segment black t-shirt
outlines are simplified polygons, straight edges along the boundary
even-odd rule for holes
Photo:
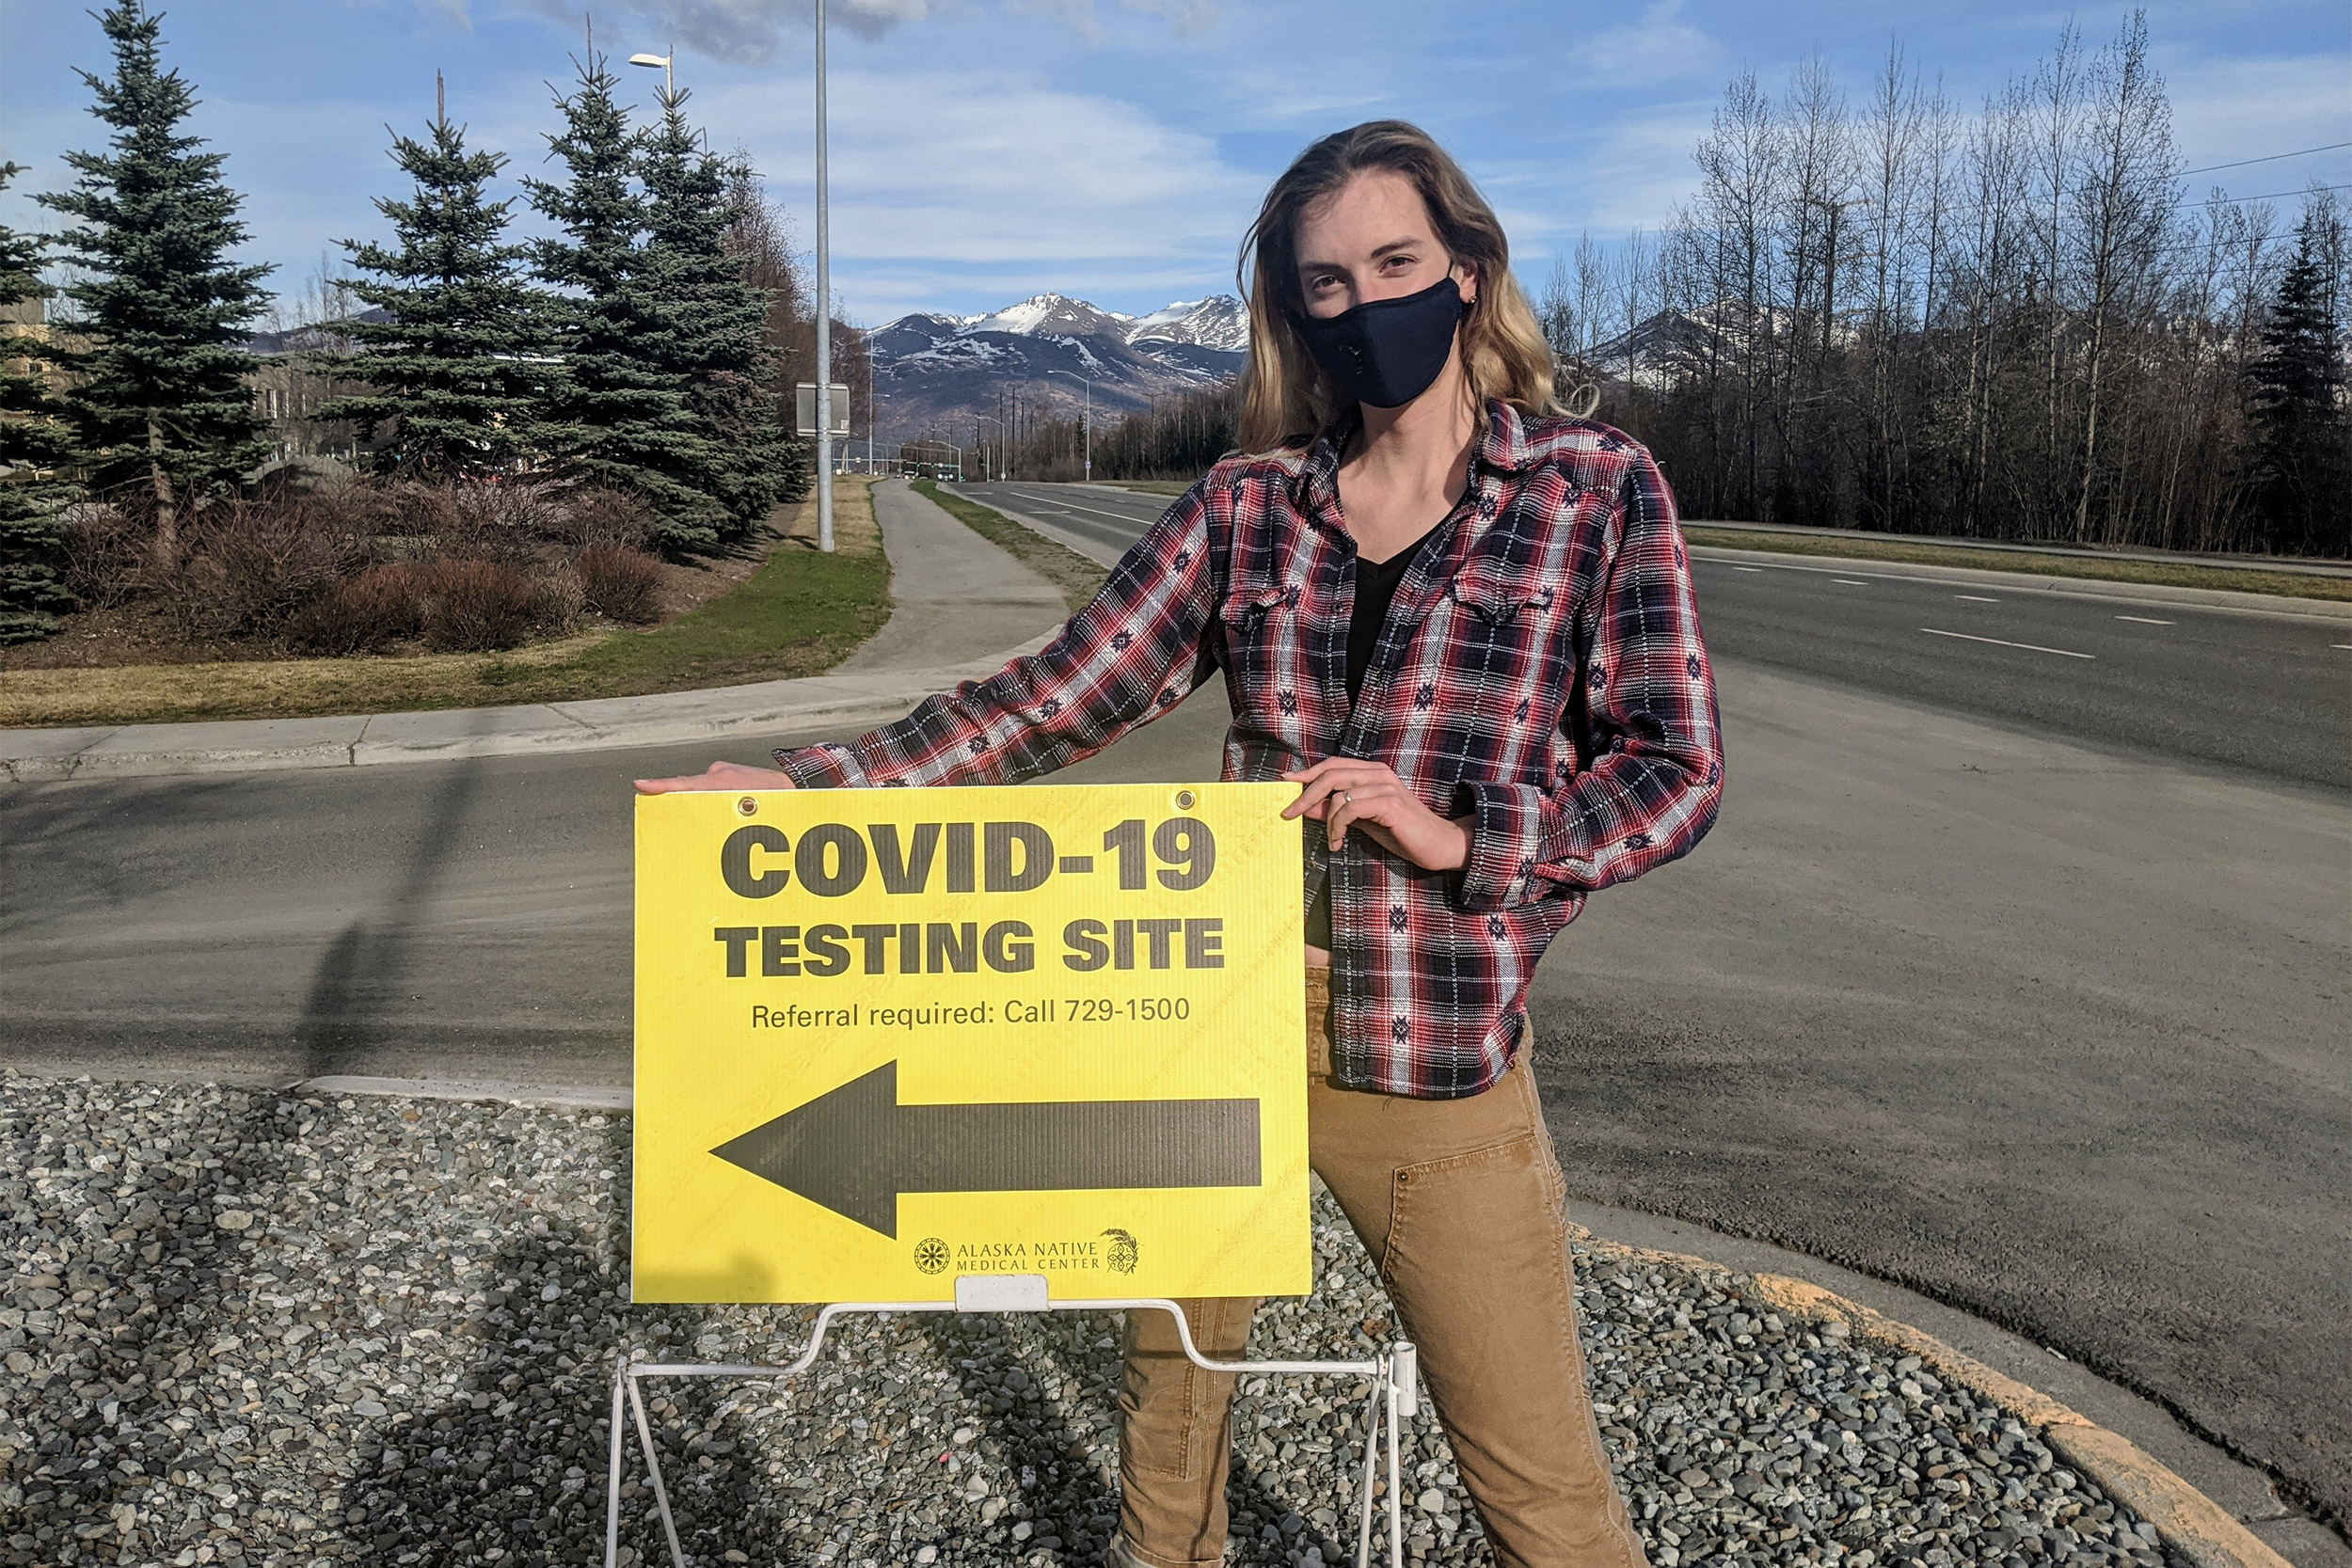
[[[1357,558],[1356,581],[1346,648],[1344,685],[1351,705],[1359,699],[1365,673],[1389,619],[1395,592],[1428,541],[1442,526],[1442,522],[1384,562],[1375,562]],[[1332,944],[1329,892],[1327,879],[1306,913],[1305,940],[1309,945],[1329,949]]]

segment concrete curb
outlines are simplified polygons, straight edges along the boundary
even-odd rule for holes
[[[1007,660],[1042,646],[1049,635],[978,660],[948,667],[824,675],[694,691],[511,707],[271,721],[0,730],[0,777],[12,784],[325,768],[627,749],[752,736],[896,716],[931,693],[993,674]]]
[[[2121,1434],[2097,1425],[2069,1407],[1982,1364],[1933,1337],[1808,1282],[1772,1274],[1748,1274],[1756,1296],[1794,1317],[1839,1324],[1846,1334],[1896,1348],[1917,1358],[1944,1381],[1959,1384],[2032,1424],[2050,1448],[2113,1498],[2153,1525],[2167,1548],[2195,1568],[2291,1568],[2286,1560],[2217,1504]],[[1579,1240],[1599,1254],[1716,1272],[1732,1272],[1708,1259],[1609,1242],[1576,1225]]]
[[[2103,579],[1874,560],[1867,557],[1818,556],[1763,548],[1694,544],[1687,546],[1694,559],[1877,579],[1988,587],[2012,594],[2095,599],[2106,602],[2226,611],[2333,623],[2352,621],[2352,601],[2315,599],[2236,591],[2122,582]]]
[[[634,1103],[631,1088],[599,1085],[545,1085],[496,1080],[454,1080],[407,1079],[357,1075],[327,1075],[297,1081],[281,1090],[288,1095],[331,1098],[372,1096],[473,1102],[495,1101],[539,1108],[628,1113]]]

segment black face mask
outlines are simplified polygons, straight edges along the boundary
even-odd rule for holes
[[[1372,407],[1391,408],[1412,402],[1437,379],[1449,356],[1458,324],[1468,307],[1455,281],[1450,275],[1422,291],[1407,295],[1366,302],[1330,318],[1294,314],[1294,319],[1319,364],[1345,395]]]

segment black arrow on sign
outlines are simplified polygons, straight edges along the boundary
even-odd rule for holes
[[[716,1156],[895,1240],[898,1198],[903,1193],[998,1192],[1120,1188],[1250,1187],[1261,1185],[1259,1101],[1236,1099],[902,1105],[898,1101],[894,1060],[710,1150]]]

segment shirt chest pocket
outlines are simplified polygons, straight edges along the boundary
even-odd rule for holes
[[[1449,585],[1445,595],[1446,607],[1462,633],[1476,636],[1518,636],[1548,630],[1556,595],[1555,588],[1490,573],[1470,570],[1456,576]]]
[[[1295,715],[1301,651],[1298,636],[1295,590],[1282,583],[1237,584],[1219,600],[1217,611],[1226,664],[1250,701],[1279,703],[1284,715]]]
[[[1471,567],[1454,577],[1436,607],[1423,637],[1434,633],[1438,641],[1427,645],[1455,676],[1465,678],[1465,688],[1499,701],[1510,692],[1507,705],[1517,706],[1518,698],[1544,683],[1549,667],[1561,651],[1560,622],[1565,599],[1552,585]]]
[[[1286,616],[1292,598],[1291,591],[1281,584],[1236,586],[1220,600],[1218,615],[1231,639],[1254,641],[1263,636],[1268,621]]]

